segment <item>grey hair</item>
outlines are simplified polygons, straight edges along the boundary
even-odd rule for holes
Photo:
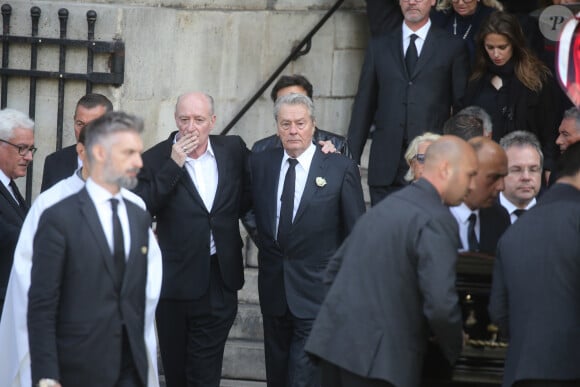
[[[564,112],[563,120],[566,119],[573,119],[575,122],[575,130],[580,133],[580,110],[576,107],[572,107],[570,108]]]
[[[292,93],[283,96],[277,99],[274,106],[274,119],[277,121],[280,109],[284,105],[304,105],[308,110],[310,117],[314,122],[315,118],[315,112],[314,105],[312,101],[308,96],[302,94]]]
[[[410,167],[412,159],[417,155],[419,145],[424,142],[434,142],[442,136],[431,132],[426,132],[421,135],[415,137],[408,146],[404,156],[407,163]],[[416,179],[415,178],[412,168],[409,169],[404,177],[405,181],[410,182]]]
[[[14,134],[15,129],[19,128],[34,131],[34,121],[30,119],[27,115],[17,110],[9,108],[7,108],[0,111],[0,139],[4,140],[8,140],[12,138]]]
[[[144,128],[144,124],[142,119],[136,116],[120,111],[114,111],[108,113],[89,123],[85,129],[85,146],[87,150],[86,154],[89,162],[93,162],[92,146],[99,144],[105,144],[110,135],[116,133],[130,131],[141,134]]]
[[[506,151],[512,147],[523,147],[527,146],[531,147],[537,151],[540,157],[540,167],[543,167],[544,158],[540,143],[537,138],[533,133],[526,131],[519,130],[517,131],[511,132],[501,138],[499,145]]]
[[[482,121],[484,135],[488,136],[492,133],[493,127],[491,116],[482,108],[478,106],[469,106],[458,112],[458,115],[469,115],[473,116],[477,118]]]

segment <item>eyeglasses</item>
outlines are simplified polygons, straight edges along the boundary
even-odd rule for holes
[[[425,161],[425,154],[417,154],[413,157],[413,159],[417,160],[418,163],[423,164]]]
[[[21,145],[17,145],[5,140],[0,139],[0,142],[2,142],[10,145],[18,149],[18,152],[20,156],[26,156],[27,152],[31,152],[33,156],[37,150],[37,148],[33,146]]]
[[[465,4],[471,3],[475,0],[462,0]],[[460,0],[451,0],[453,4],[455,4],[459,3]]]
[[[415,3],[421,3],[425,0],[414,0]],[[399,1],[406,3],[408,3],[412,0],[401,0]]]

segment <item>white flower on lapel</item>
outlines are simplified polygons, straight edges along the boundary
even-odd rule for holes
[[[322,177],[316,177],[316,179],[315,181],[317,186],[320,187],[324,187],[327,183],[326,179]]]

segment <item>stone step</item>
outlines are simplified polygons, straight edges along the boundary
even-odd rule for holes
[[[262,316],[259,305],[253,304],[240,304],[238,306],[238,312],[235,320],[228,337],[230,339],[241,339],[251,341],[263,341],[263,333]]]
[[[248,380],[257,381],[266,381],[264,350],[263,343],[258,341],[236,340],[228,340],[225,347],[223,364],[222,369],[222,377],[226,379]]]
[[[220,387],[266,387],[266,382],[262,381],[254,381],[242,380],[226,379],[222,379],[220,385]]]

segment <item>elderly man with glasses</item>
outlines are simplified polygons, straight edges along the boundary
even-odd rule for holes
[[[22,224],[28,210],[28,206],[15,183],[15,179],[26,176],[28,165],[32,162],[33,156],[37,148],[34,147],[34,122],[26,115],[14,109],[5,109],[0,112],[0,317],[4,301],[9,275],[11,269],[14,251]]]

